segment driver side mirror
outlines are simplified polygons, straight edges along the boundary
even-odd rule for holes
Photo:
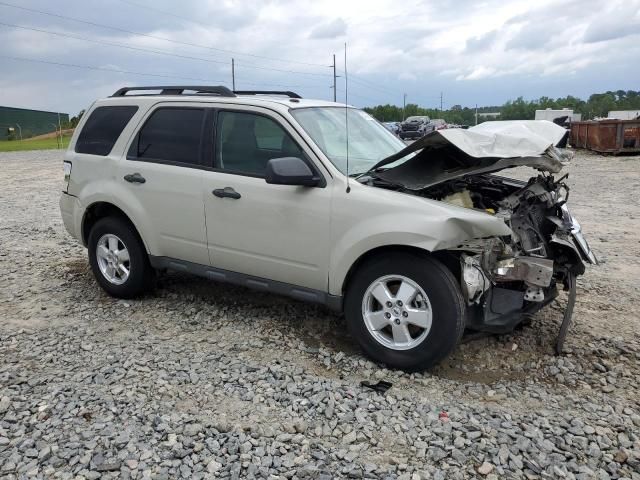
[[[306,186],[310,187],[319,186],[321,178],[312,171],[310,167],[301,158],[295,157],[282,157],[280,158],[274,158],[269,160],[266,166],[266,170],[265,179],[267,184]]]

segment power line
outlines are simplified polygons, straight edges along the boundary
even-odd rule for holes
[[[119,0],[120,2],[140,8],[150,10],[169,16],[197,24],[209,28],[209,26],[201,22],[179,15],[146,5],[130,0]],[[377,86],[370,82],[366,82],[362,80],[351,78],[357,83],[359,82],[364,85],[369,83],[368,87],[370,88],[377,89],[385,93],[393,95],[397,94],[390,90]],[[336,77],[336,72],[335,57],[334,59],[334,64],[329,66],[333,70],[334,84]],[[290,62],[293,63],[298,63],[306,65],[311,65],[325,67],[327,65],[313,64],[302,62]],[[302,73],[300,72],[293,72],[285,70],[281,70],[282,72],[291,73]],[[265,68],[263,67],[254,66],[254,68]],[[320,76],[324,76],[324,74],[314,74]],[[267,57],[258,57],[261,58],[269,58]],[[310,75],[314,75],[313,73],[309,73]]]
[[[119,0],[120,2],[143,9],[149,10],[186,21],[202,26],[206,28],[211,28],[211,26],[199,21],[157,8],[129,0]],[[242,53],[227,50],[217,49],[217,50],[232,54],[249,56],[257,58],[267,59],[267,60],[311,66],[323,67],[327,67],[327,65],[291,60],[282,59],[274,57]]]
[[[118,0],[124,3],[136,7],[152,11],[173,17],[179,19],[194,23],[196,24],[205,26],[205,24],[197,21],[190,18],[181,16],[176,14],[159,9],[152,6],[144,5],[136,2],[125,0]]]
[[[394,92],[388,89],[378,86],[370,82],[362,80],[357,77],[353,78],[353,75],[351,75],[351,81],[361,84],[361,85],[370,89],[376,90],[380,92],[385,93],[396,96],[398,92]]]
[[[364,87],[394,96],[394,97],[398,95],[398,93],[388,89],[380,86],[368,80],[365,80],[361,78],[356,77],[352,74],[350,74],[350,80],[356,83],[360,84]],[[421,98],[436,99],[440,99],[442,95],[434,96],[425,96],[427,97],[421,95]]]
[[[126,45],[119,43],[102,40],[97,40],[78,35],[58,32],[4,22],[0,22],[0,25],[43,33],[45,34],[74,39],[88,42],[132,50],[185,59],[225,65],[228,65],[228,61],[217,60],[173,53],[161,50],[143,48]],[[322,76],[330,77],[330,74],[320,74],[308,72],[300,72],[260,66],[242,63],[241,65],[247,68],[252,68],[256,69],[307,75]]]
[[[377,104],[379,101],[367,96],[359,94],[360,93],[353,93],[352,89],[350,89],[349,94],[350,97],[354,97],[359,98],[368,102],[372,102]]]
[[[225,80],[216,80],[208,79],[165,74],[159,74],[124,70],[107,67],[92,66],[66,63],[12,56],[0,55],[0,58],[3,58],[12,60],[46,64],[65,67],[102,71],[135,75],[148,76],[162,78],[166,78],[207,82],[212,82],[224,84]],[[292,88],[314,88],[314,86],[294,85],[273,84],[249,82],[243,82],[244,84],[262,86],[268,86]]]
[[[240,63],[236,62],[236,65],[240,65],[248,68],[252,68],[262,70],[266,70],[279,72],[296,74],[316,76],[327,77],[331,77],[332,75],[328,73],[327,74],[308,72],[295,71],[291,70],[280,69],[269,67],[260,66],[253,64]]]
[[[212,47],[204,45],[181,41],[159,36],[138,32],[122,28],[89,21],[45,11],[16,5],[0,1],[0,5],[21,10],[53,17],[76,22],[97,27],[134,35],[172,43],[180,45],[193,47],[230,54],[278,61],[288,63],[300,63],[304,64],[304,62],[299,62],[239,52]],[[306,65],[328,68],[328,66],[319,64],[308,64]],[[309,72],[297,72],[300,73],[311,73]]]
[[[22,25],[0,22],[0,25],[4,26],[33,31],[46,34],[51,35],[79,40],[93,43],[124,48],[132,50],[157,54],[193,60],[197,60],[205,62],[228,65],[227,61],[209,59],[178,54],[163,51],[131,46],[113,42],[92,39],[78,35],[52,31],[31,27],[27,27]]]
[[[153,39],[184,46],[199,48],[213,51],[280,62],[326,68],[332,67],[327,65],[290,60],[239,52],[212,47],[205,45],[175,40],[164,37],[143,33],[59,14],[12,4],[0,0],[0,5],[12,8],[62,19],[96,27],[124,33],[131,35]],[[0,22],[0,24],[65,37],[101,44],[162,55],[172,56],[174,57],[220,64],[228,64],[228,61],[216,60],[171,53],[165,51],[148,49],[82,37],[77,35],[67,34]],[[240,65],[248,68],[294,74],[332,77],[331,73],[324,73],[296,71],[263,66],[247,63],[240,63],[236,62],[236,66]],[[351,75],[351,81],[358,83],[364,87],[394,96],[398,93]],[[196,23],[200,22],[150,7],[145,7],[129,0],[119,0],[141,8],[148,8],[172,16]]]
[[[288,63],[292,63],[318,67],[327,68],[332,66],[276,58],[227,50],[194,43],[180,41],[112,26],[46,11],[16,5],[0,1],[0,5],[12,8],[62,19],[141,37],[149,38],[175,44],[231,54],[264,59]],[[216,60],[171,53],[166,51],[146,49],[111,42],[95,40],[70,34],[66,34],[4,23],[4,25],[18,28],[29,29],[55,35],[102,44],[157,54],[221,64],[228,64],[228,61]],[[239,63],[248,68],[294,74],[332,77],[329,71],[325,74],[313,72],[306,72],[269,67],[246,63]],[[396,92],[359,78],[352,75],[351,81],[373,90],[395,96]],[[132,4],[130,0],[120,0]]]
[[[361,87],[367,88],[375,91],[379,93],[383,93],[391,96],[395,98],[399,95],[398,93],[383,87],[379,86],[372,82],[363,80],[363,79],[350,75],[350,79],[354,82],[361,85]]]
[[[101,67],[66,63],[20,57],[0,55],[0,58],[21,61],[54,65],[59,66],[102,71],[137,75],[150,76],[164,78],[168,78],[200,81],[225,83],[220,80],[216,80],[188,77],[163,74],[158,74],[130,71],[105,67]]]

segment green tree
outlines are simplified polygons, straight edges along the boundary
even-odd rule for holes
[[[640,91],[625,90],[618,90],[592,94],[587,101],[571,95],[554,99],[543,95],[539,99],[527,101],[522,97],[508,101],[501,106],[486,106],[477,108],[479,113],[488,112],[501,112],[500,120],[526,120],[535,118],[535,109],[557,109],[568,108],[577,113],[581,113],[584,120],[607,116],[608,112],[612,110],[633,110],[640,109]],[[431,118],[442,118],[449,123],[465,125],[473,125],[475,121],[475,108],[464,107],[455,104],[450,110],[441,111],[437,109],[423,108],[416,104],[408,104],[404,112],[401,106],[387,104],[364,108],[366,111],[381,121],[401,121],[405,117],[416,115],[425,115]]]
[[[538,102],[528,102],[521,97],[519,97],[515,100],[506,102],[501,109],[501,120],[533,120],[535,117],[535,111],[538,105]]]

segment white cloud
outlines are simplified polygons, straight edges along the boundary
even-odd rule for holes
[[[336,18],[336,19],[318,26],[313,29],[310,34],[310,38],[321,39],[333,38],[345,36],[347,32],[347,25],[345,21],[341,18]]]
[[[3,22],[79,35],[94,39],[203,59],[186,59],[69,39],[0,26],[2,84],[12,87],[0,89],[0,104],[16,105],[17,100],[45,109],[67,100],[71,113],[87,105],[97,96],[109,95],[118,84],[159,83],[158,78],[70,68],[6,59],[3,55],[90,66],[119,65],[117,69],[207,79],[212,83],[230,84],[231,57],[235,57],[237,85],[241,88],[280,86],[300,91],[305,97],[332,98],[330,63],[335,52],[341,74],[344,41],[348,44],[349,71],[357,81],[349,89],[365,103],[399,102],[406,91],[413,101],[429,106],[442,91],[451,104],[496,104],[514,96],[585,94],[608,89],[636,88],[640,70],[640,0],[609,0],[605,5],[596,0],[513,0],[506,2],[499,0],[441,0],[437,1],[405,0],[400,5],[394,0],[322,0],[314,3],[297,0],[182,0],[178,9],[172,0],[136,0],[151,7],[145,10],[122,1],[118,8],[99,2],[88,5],[84,0],[68,0],[54,9],[47,0],[31,0],[29,7],[148,35],[142,36],[0,6]],[[69,81],[79,81],[69,94]],[[167,79],[167,83],[179,83],[181,79]],[[66,92],[54,96],[45,91]]]
[[[418,80],[418,76],[416,74],[409,72],[403,72],[398,75],[398,80],[405,81],[414,82]]]
[[[495,75],[496,71],[494,68],[485,66],[479,66],[473,68],[470,73],[456,76],[456,80],[474,80],[481,79]]]
[[[640,5],[636,2],[630,2],[618,6],[618,8],[611,9],[607,9],[605,4],[605,11],[603,12],[588,25],[584,35],[584,41],[588,43],[600,42],[617,39],[640,34]]]

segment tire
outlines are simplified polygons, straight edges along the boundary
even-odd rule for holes
[[[390,367],[411,371],[420,371],[435,366],[454,350],[462,335],[465,326],[466,306],[457,281],[451,272],[441,263],[427,255],[398,252],[383,255],[366,262],[357,271],[348,286],[345,301],[345,315],[350,333],[369,357]],[[392,301],[393,309],[383,307],[378,301],[371,298],[372,286],[387,282],[387,293],[393,293],[394,281],[410,285],[402,291],[410,291],[410,287],[416,289],[419,295],[401,309]],[[406,324],[409,334],[405,343],[395,341],[395,326],[402,329]],[[371,318],[383,325],[387,314],[392,316],[381,330],[367,326],[367,318]],[[423,328],[410,323],[413,318],[429,324],[429,328]],[[374,304],[383,308],[372,307],[373,312],[369,314],[369,307]],[[427,301],[422,300],[422,292],[427,297]],[[430,311],[431,321],[426,322]],[[397,297],[403,296],[398,289]]]
[[[111,296],[121,298],[132,298],[140,295],[149,290],[153,282],[154,272],[151,266],[144,246],[135,228],[127,221],[118,217],[106,217],[97,221],[90,231],[88,242],[88,251],[90,266],[99,285]],[[117,242],[117,249],[111,249],[108,255],[102,247],[100,254],[98,251],[100,246],[108,248]],[[124,274],[125,270],[117,267],[110,267],[109,260],[113,265],[120,264],[128,271],[128,275]],[[118,255],[114,255],[112,251],[119,251]],[[109,257],[108,261],[105,255]]]

